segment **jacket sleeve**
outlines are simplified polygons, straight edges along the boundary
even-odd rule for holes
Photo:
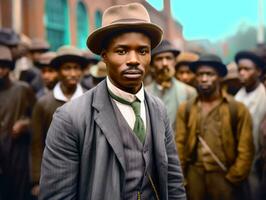
[[[178,111],[177,110],[176,125],[175,142],[177,150],[181,164],[183,171],[185,167],[185,148],[186,130],[186,124],[184,115],[185,111],[186,103],[184,103],[180,105]]]
[[[172,127],[170,126],[170,122],[168,118],[165,109],[165,115],[164,120],[165,118],[166,132],[165,139],[166,151],[168,159],[168,199],[171,200],[171,199],[176,200],[184,200],[186,199],[186,195],[184,186],[183,182],[184,183],[182,171],[180,163],[176,149],[174,140]]]
[[[254,153],[254,146],[252,132],[252,120],[248,110],[247,109],[243,104],[238,102],[236,105],[238,110],[237,115],[238,120],[237,121],[237,140],[236,149],[237,153],[235,154],[237,155],[234,164],[230,167],[226,177],[229,181],[236,184],[246,179],[250,171],[253,159]]]
[[[32,180],[34,184],[39,184],[40,172],[41,166],[41,162],[43,150],[43,145],[42,140],[43,134],[42,136],[43,130],[43,125],[42,127],[43,121],[43,112],[44,114],[43,108],[39,102],[37,102],[34,107],[32,115],[32,128],[33,132],[32,137],[32,146],[31,144],[32,150],[31,148],[32,156]]]
[[[40,189],[40,199],[78,199],[77,194],[78,186],[79,160],[78,140],[77,134],[74,129],[68,112],[64,111],[64,106],[58,109],[55,113],[47,135],[46,142],[46,146],[44,151],[41,170]]]

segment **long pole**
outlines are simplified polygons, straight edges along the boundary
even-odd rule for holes
[[[263,0],[258,0],[258,14],[259,22],[258,31],[257,40],[258,44],[263,44],[264,42],[264,21],[263,17],[264,19],[264,15],[263,11],[264,13],[263,4]]]

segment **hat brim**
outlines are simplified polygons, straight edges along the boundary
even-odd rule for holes
[[[7,67],[11,70],[14,70],[15,66],[15,63],[13,61],[7,60],[0,60],[0,64]]]
[[[85,58],[81,56],[75,55],[60,55],[62,56],[58,56],[52,60],[50,64],[57,70],[58,70],[63,63],[70,62],[74,62],[80,64],[81,68],[83,69],[87,66],[88,62],[89,61]]]
[[[122,22],[124,23],[120,23],[112,24],[108,26],[102,27],[96,30],[92,33],[89,36],[87,40],[87,47],[94,53],[98,55],[100,55],[104,46],[104,42],[108,39],[106,38],[111,39],[107,37],[114,34],[114,33],[125,32],[129,31],[129,32],[133,31],[142,32],[147,35],[150,38],[151,42],[151,47],[152,49],[156,47],[161,41],[162,40],[163,30],[158,26],[156,24],[144,22],[139,23],[131,22],[133,23],[127,22],[128,23]]]
[[[244,52],[240,52],[236,54],[235,58],[235,62],[238,63],[240,59],[249,59],[253,61],[257,66],[259,68],[264,72],[266,69],[264,61],[258,56],[250,52],[248,52],[242,51]]]
[[[228,71],[227,70],[226,66],[223,64],[219,62],[211,61],[195,61],[197,62],[193,62],[189,64],[189,67],[192,72],[196,73],[197,70],[200,66],[205,65],[212,67],[217,70],[218,73],[220,77],[224,77],[226,76]]]

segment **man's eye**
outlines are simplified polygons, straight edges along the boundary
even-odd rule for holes
[[[115,52],[118,53],[119,55],[123,55],[126,54],[126,51],[122,49],[119,49]]]
[[[140,51],[139,51],[141,55],[144,55],[148,53],[148,50],[146,49],[140,49]]]

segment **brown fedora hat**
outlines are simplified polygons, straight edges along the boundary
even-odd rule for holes
[[[30,47],[30,51],[34,52],[35,51],[40,51],[45,52],[49,50],[50,46],[47,41],[39,38],[36,38],[32,39]]]
[[[151,23],[149,15],[145,7],[138,3],[133,3],[125,5],[119,5],[113,6],[105,10],[103,14],[102,23],[102,27],[96,30],[90,34],[87,40],[87,47],[94,53],[100,55],[105,41],[107,37],[113,34],[125,31],[139,31],[144,33],[148,35],[151,40],[151,47],[152,49],[160,43],[162,39],[163,31],[157,24]]]
[[[42,54],[41,54],[37,62],[35,63],[36,67],[40,68],[41,69],[45,67],[53,67],[50,65],[52,60],[56,57],[57,54],[54,52],[47,52]]]
[[[5,46],[1,45],[0,46],[0,63],[1,63],[0,65],[3,65],[11,69],[12,71],[14,68],[14,61],[13,63],[11,52],[9,48]]]
[[[74,62],[80,64],[81,68],[85,68],[88,63],[87,59],[82,55],[82,51],[79,49],[73,46],[70,46],[66,45],[61,47],[60,47],[57,52],[57,56],[56,57],[52,59],[50,64],[56,69],[58,70],[61,66],[63,63],[70,62]]]

